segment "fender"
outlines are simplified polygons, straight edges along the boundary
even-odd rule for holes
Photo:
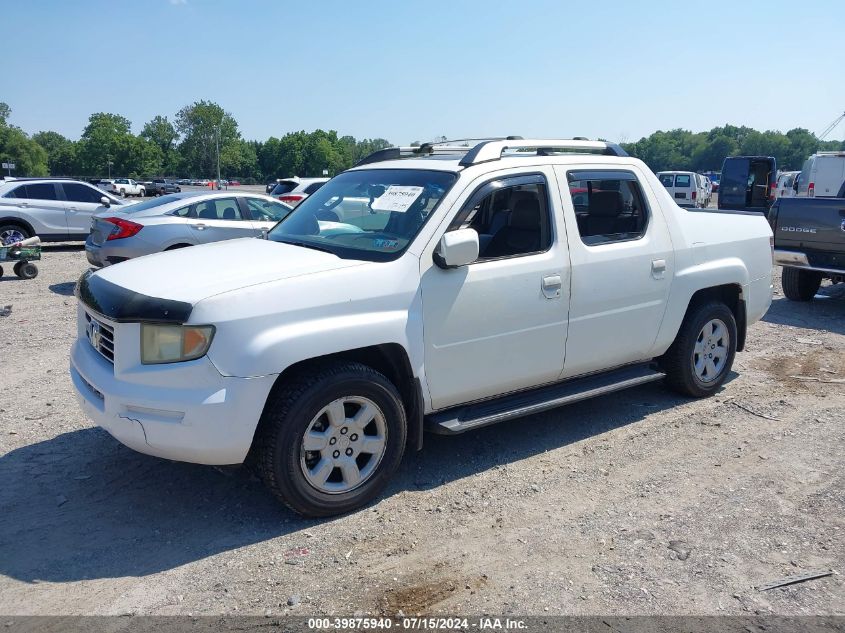
[[[739,287],[741,301],[751,280],[747,268],[742,260],[736,257],[726,257],[692,265],[677,271],[674,277],[667,304],[667,309],[655,343],[654,355],[663,354],[673,342],[679,330],[693,295],[698,291],[718,286],[734,285]]]

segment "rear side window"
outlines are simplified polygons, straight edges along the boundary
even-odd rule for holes
[[[291,181],[282,181],[275,186],[271,193],[273,195],[280,195],[288,193],[296,187],[298,183]]]
[[[23,185],[7,193],[4,197],[11,198],[27,199],[46,200],[58,200],[56,192],[54,183],[37,183],[35,184]]]
[[[690,175],[686,174],[687,175],[679,175],[681,174],[675,176],[675,187],[690,187],[691,181]]]
[[[73,202],[88,203],[94,203],[99,204],[102,197],[102,192],[89,186],[78,183],[62,183],[62,186],[66,200]]]
[[[244,220],[236,200],[227,198],[217,198],[194,205],[194,211],[199,219],[225,220]]]
[[[170,214],[172,215],[182,217],[194,217],[192,213],[192,206],[186,206],[177,209]]]
[[[573,171],[567,173],[570,195],[574,206],[579,233],[584,244],[597,245],[640,238],[645,234],[649,213],[643,192],[636,177],[632,172],[620,171]]]
[[[311,195],[312,194],[321,188],[325,183],[311,183],[313,184],[307,186],[304,191],[305,194]]]

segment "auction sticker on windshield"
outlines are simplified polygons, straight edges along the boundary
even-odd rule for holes
[[[374,200],[371,206],[373,210],[405,213],[423,192],[423,187],[419,186],[406,186],[390,185],[381,196]]]

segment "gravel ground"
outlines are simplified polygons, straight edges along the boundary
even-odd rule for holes
[[[0,604],[1,614],[415,614],[845,614],[845,473],[842,460],[845,424],[845,287],[825,286],[812,304],[790,303],[778,292],[766,319],[750,328],[747,352],[738,355],[731,379],[718,396],[699,402],[677,397],[655,384],[453,438],[427,436],[424,451],[407,455],[397,479],[379,502],[354,514],[328,521],[304,521],[281,507],[247,471],[176,463],[136,454],[87,422],[76,405],[67,371],[68,351],[75,329],[73,284],[87,264],[79,246],[46,247],[39,277],[29,282],[7,277],[0,281],[0,307],[11,304],[11,315],[0,317]],[[789,575],[831,569],[832,576],[762,593],[757,586]]]

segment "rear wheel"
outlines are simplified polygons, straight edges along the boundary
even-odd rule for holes
[[[673,344],[661,359],[661,364],[666,374],[666,382],[674,390],[685,395],[696,397],[705,397],[713,394],[721,387],[730,371],[736,350],[737,332],[736,322],[732,311],[723,303],[714,301],[691,307],[684,319],[680,330]]]
[[[125,198],[126,196],[126,194],[125,189],[120,189],[119,194],[121,198]]]
[[[31,237],[33,235],[27,229],[19,225],[13,224],[7,224],[5,225],[0,225],[0,245],[12,244]]]
[[[258,465],[263,479],[272,492],[293,510],[305,516],[322,517],[340,514],[357,509],[369,502],[383,490],[398,467],[404,451],[407,429],[404,409],[397,389],[386,377],[371,368],[357,362],[345,362],[330,365],[322,364],[306,369],[272,394],[265,407],[256,438]]]
[[[811,301],[821,286],[822,278],[822,273],[814,271],[790,267],[784,267],[782,273],[782,285],[785,296],[790,300],[795,301]]]

